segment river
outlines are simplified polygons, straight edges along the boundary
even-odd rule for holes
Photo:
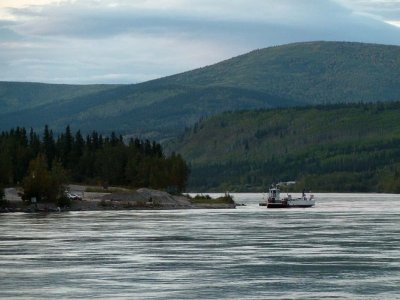
[[[262,194],[234,194],[235,201],[247,205],[233,210],[119,211],[97,212],[75,212],[46,214],[0,214],[0,297],[16,299],[87,299],[91,298],[136,299],[400,299],[400,195],[344,194],[316,194],[317,204],[314,208],[302,209],[267,209],[257,205],[262,199]]]

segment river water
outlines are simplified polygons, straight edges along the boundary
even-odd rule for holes
[[[0,297],[16,299],[87,299],[91,298],[136,299],[400,299],[400,195],[328,194],[317,194],[317,207],[305,209],[267,209],[257,205],[262,199],[262,194],[234,194],[236,202],[248,204],[233,210],[124,211],[98,212],[74,212],[44,215],[38,214],[0,214]]]

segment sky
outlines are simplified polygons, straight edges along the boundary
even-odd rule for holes
[[[99,83],[137,83],[209,65],[256,49],[289,43],[319,40],[338,41],[349,41],[400,45],[400,0],[0,0],[0,81],[21,81],[80,84]]]

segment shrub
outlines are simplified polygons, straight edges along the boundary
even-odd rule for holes
[[[232,196],[230,194],[226,193],[224,196],[216,198],[216,199],[211,198],[209,195],[197,195],[193,198],[190,199],[191,202],[195,204],[233,204],[235,203]]]
[[[70,207],[71,205],[71,200],[67,197],[64,195],[59,198],[58,199],[56,203],[57,203],[57,206],[62,207]]]

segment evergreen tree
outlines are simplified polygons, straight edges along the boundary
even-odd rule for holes
[[[85,146],[85,142],[81,134],[80,130],[78,130],[75,136],[75,140],[73,148],[73,159],[72,159],[75,163],[81,157],[84,151]]]
[[[169,166],[169,170],[171,173],[170,181],[169,185],[174,189],[175,189],[179,192],[181,192],[185,190],[189,173],[189,169],[188,167],[182,158],[179,154],[172,153],[172,154],[168,159]]]
[[[60,161],[54,161],[52,164],[52,168],[50,172],[51,180],[51,191],[49,191],[52,195],[48,198],[53,200],[51,201],[57,200],[58,204],[62,203],[65,204],[65,202],[63,202],[65,199],[66,184],[68,180],[68,178],[67,174]],[[59,205],[62,206],[64,205]]]
[[[29,140],[29,147],[31,151],[31,157],[35,157],[39,154],[41,146],[41,143],[38,135],[34,132],[32,128],[30,129]]]
[[[12,164],[11,157],[12,157],[4,139],[0,144],[0,183],[6,184],[10,184],[13,183],[14,179],[13,172],[14,174],[13,162]]]
[[[5,194],[4,188],[0,182],[0,201],[4,200]]]
[[[73,146],[70,157],[71,161],[71,168],[70,166],[71,175],[73,180],[78,182],[84,180],[86,171],[85,163],[83,160],[85,149],[85,141],[82,136],[80,131],[77,131],[73,145]]]
[[[45,155],[47,162],[48,167],[51,168],[52,161],[54,160],[56,154],[56,150],[55,143],[53,136],[53,132],[49,130],[48,125],[45,125],[45,127],[43,135],[43,152]]]
[[[139,187],[140,176],[139,172],[140,156],[136,149],[133,151],[131,150],[128,156],[127,165],[126,163],[125,170],[125,177],[127,180],[127,184],[128,184],[134,187]]]

